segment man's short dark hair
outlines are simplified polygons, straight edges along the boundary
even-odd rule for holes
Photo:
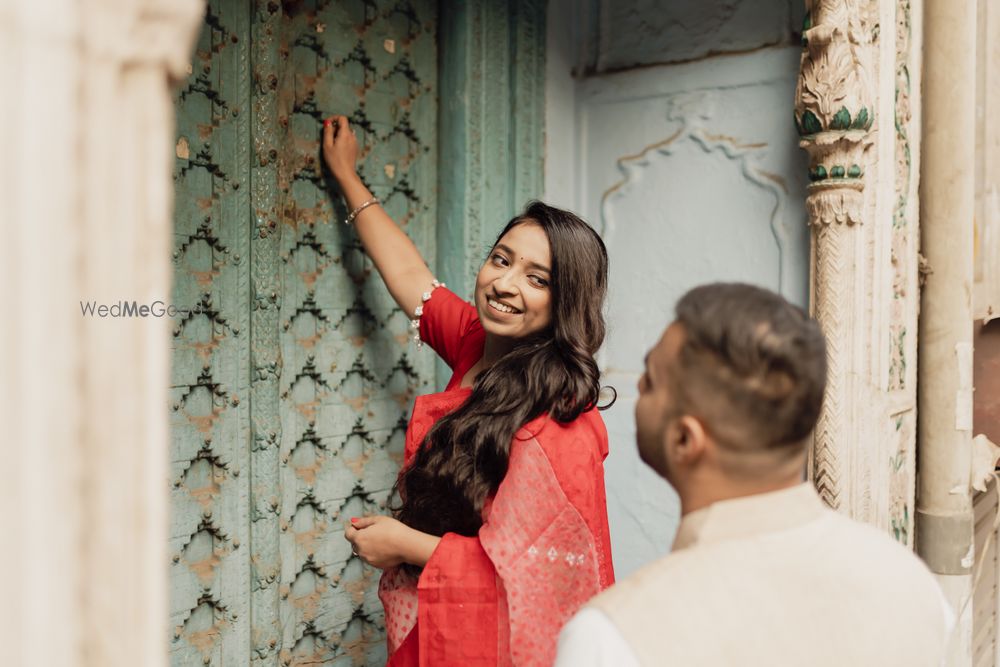
[[[826,380],[825,340],[817,322],[776,293],[752,285],[737,283],[716,283],[695,288],[682,297],[676,307],[677,320],[682,326],[685,339],[671,370],[672,386],[683,411],[698,417],[722,447],[741,450],[784,449],[804,442],[815,426],[820,413]]]

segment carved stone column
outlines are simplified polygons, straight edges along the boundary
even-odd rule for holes
[[[808,472],[825,502],[847,515],[879,527],[907,546],[914,545],[917,408],[917,350],[918,342],[920,209],[917,192],[921,161],[921,87],[924,2],[920,0],[808,0],[795,118],[802,145],[810,157],[807,209],[812,233],[812,308],[828,339],[829,381],[824,407],[815,435]]]
[[[800,145],[809,155],[809,189],[806,205],[813,236],[813,310],[827,337],[829,377],[825,404],[815,433],[815,445],[810,458],[810,475],[825,503],[853,515],[845,493],[850,467],[851,426],[854,403],[852,362],[857,352],[855,348],[855,280],[861,259],[858,228],[866,221],[866,174],[869,150],[873,143],[875,93],[872,83],[876,52],[873,40],[877,17],[876,0],[807,0],[801,69],[795,100],[795,123],[801,139]]]
[[[0,12],[0,84],[0,142],[6,156],[0,168],[0,240],[0,313],[0,420],[4,428],[0,440],[0,530],[4,537],[0,568],[7,576],[0,626],[4,665],[46,664],[73,667],[158,667],[167,665],[166,619],[169,333],[167,319],[150,313],[155,300],[169,301],[172,191],[171,156],[174,115],[169,82],[183,77],[204,5],[198,0],[58,0],[52,4],[3,3]],[[122,301],[148,309],[140,315],[124,315]]]

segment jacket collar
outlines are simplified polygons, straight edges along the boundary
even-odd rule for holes
[[[673,546],[674,551],[731,539],[745,538],[763,534],[776,532],[800,526],[817,518],[827,509],[815,491],[811,483],[807,482],[785,489],[717,502],[705,508],[692,512],[682,518]]]

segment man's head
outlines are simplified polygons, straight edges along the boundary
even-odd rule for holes
[[[639,449],[643,460],[674,485],[684,500],[686,489],[703,495],[710,490],[694,487],[717,486],[722,498],[745,494],[746,490],[776,488],[801,475],[807,440],[819,416],[826,379],[825,341],[817,323],[774,292],[746,284],[719,284],[701,286],[688,292],[676,305],[676,318],[646,358],[646,371],[640,382],[636,414]]]

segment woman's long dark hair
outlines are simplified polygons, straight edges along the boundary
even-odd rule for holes
[[[436,535],[452,532],[468,536],[476,535],[482,524],[481,514],[485,501],[496,492],[507,471],[511,442],[517,430],[543,413],[560,422],[571,422],[586,410],[596,406],[601,387],[599,370],[594,357],[605,336],[603,304],[607,286],[608,260],[605,246],[597,233],[573,213],[531,201],[522,214],[512,219],[500,234],[497,243],[514,225],[535,223],[544,230],[550,246],[552,323],[546,330],[517,342],[514,348],[476,378],[470,397],[454,412],[438,421],[429,431],[410,465],[405,468],[396,484],[401,504],[395,508],[395,517],[414,529]]]

